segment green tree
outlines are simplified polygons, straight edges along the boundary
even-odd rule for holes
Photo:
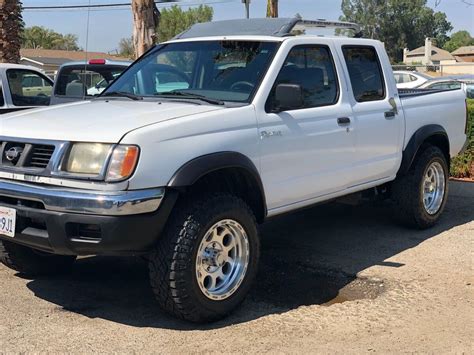
[[[56,32],[50,29],[38,26],[33,26],[25,29],[22,35],[22,48],[45,49],[72,50],[78,50],[79,48],[77,43],[78,39],[76,35],[70,34],[66,34],[64,35]]]
[[[474,45],[474,39],[470,34],[468,31],[463,30],[457,32],[453,34],[449,40],[445,43],[443,49],[448,50],[446,51],[452,52],[461,47]]]
[[[453,29],[451,24],[444,13],[435,11],[426,5],[427,0],[342,0],[341,8],[343,13],[340,19],[344,21],[356,22],[361,25],[365,36],[369,38],[377,39],[384,42],[389,56],[393,62],[401,62],[404,48],[408,48],[413,49],[423,45],[426,37],[433,38],[438,46],[443,46],[448,39],[447,33]]]
[[[134,52],[133,38],[122,38],[119,42],[119,55],[126,58],[134,58],[135,53]]]
[[[20,45],[21,47],[20,35],[23,29],[23,22],[21,14],[22,7],[21,1],[15,0],[0,0],[0,62],[18,63],[20,60]]]
[[[213,10],[211,6],[201,5],[195,8],[191,8],[185,11],[182,10],[180,6],[175,5],[169,8],[161,10],[160,20],[158,28],[158,41],[163,42],[169,40],[178,34],[186,30],[194,24],[211,21],[213,17]]]

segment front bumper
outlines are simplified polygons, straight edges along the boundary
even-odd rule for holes
[[[89,255],[93,254],[122,255],[145,253],[155,244],[165,224],[177,198],[177,191],[167,190],[165,198],[165,188],[115,192],[106,192],[70,189],[64,189],[0,180],[0,206],[14,208],[17,212],[17,221],[14,239],[0,235],[0,239],[17,243],[48,252],[64,255]]]

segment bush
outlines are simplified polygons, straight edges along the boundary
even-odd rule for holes
[[[470,138],[470,142],[468,148],[465,153],[456,157],[452,159],[451,166],[451,176],[458,178],[474,178],[474,113],[474,99],[468,99],[468,134]]]

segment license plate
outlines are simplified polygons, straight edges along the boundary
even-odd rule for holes
[[[15,234],[16,216],[16,210],[14,209],[3,207],[0,206],[0,235],[4,235],[13,238]]]

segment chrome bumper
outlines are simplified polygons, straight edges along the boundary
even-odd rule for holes
[[[2,197],[17,200],[17,203],[22,204],[22,201],[32,201],[42,203],[45,209],[49,211],[110,216],[116,216],[135,215],[149,213],[156,211],[159,207],[164,197],[165,189],[161,188],[115,192],[109,191],[98,191],[54,188],[22,183],[16,183],[3,180],[0,180],[0,203],[2,203]]]

